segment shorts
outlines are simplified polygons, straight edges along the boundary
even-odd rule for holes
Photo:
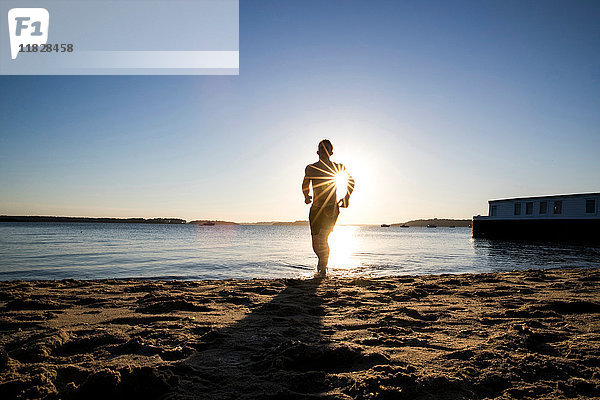
[[[333,230],[338,218],[339,214],[339,207],[335,202],[334,204],[319,206],[311,206],[309,214],[310,230],[311,228],[311,235],[315,235],[319,234],[322,230],[326,230],[329,234]]]

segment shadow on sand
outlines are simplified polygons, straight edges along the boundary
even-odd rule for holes
[[[318,279],[304,280],[291,280],[285,280],[285,288],[268,302],[261,305],[240,321],[229,327],[208,333],[203,339],[206,343],[204,348],[180,363],[173,372],[180,378],[176,391],[168,394],[165,398],[256,399],[304,399],[308,398],[347,399],[346,394],[328,391],[337,385],[330,381],[331,373],[350,371],[353,367],[365,368],[381,361],[376,354],[364,354],[359,347],[335,342],[332,338],[336,330],[325,326],[326,304],[333,292],[326,290],[326,285]]]
[[[324,310],[321,297],[317,294],[321,281],[314,280],[285,280],[286,287],[267,303],[259,306],[243,319],[231,326],[203,335],[204,347],[176,367],[180,380],[177,392],[168,394],[167,398],[204,398],[219,399],[242,398],[304,398],[325,388],[325,374],[323,369],[345,361],[346,353],[329,345],[322,321]]]

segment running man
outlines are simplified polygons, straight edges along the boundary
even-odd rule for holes
[[[312,204],[309,215],[313,249],[318,258],[317,275],[323,278],[326,274],[329,255],[328,237],[333,230],[339,214],[339,207],[346,208],[349,204],[349,199],[354,189],[354,180],[347,172],[343,164],[333,162],[329,159],[333,153],[333,147],[330,141],[326,139],[319,143],[317,153],[320,161],[306,166],[302,187],[302,191],[305,197],[305,204]],[[342,195],[345,191],[345,196],[337,202],[336,194],[339,190]],[[347,187],[336,187],[342,180]],[[339,175],[346,175],[347,180],[339,179]],[[310,187],[312,183],[313,196],[310,195]]]

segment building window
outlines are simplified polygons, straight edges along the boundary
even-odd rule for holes
[[[521,213],[521,203],[515,203],[514,206],[514,215],[520,215]]]
[[[595,213],[596,205],[595,199],[590,199],[586,200],[586,213]]]
[[[532,215],[533,213],[533,202],[526,202],[525,210],[525,214],[528,215]]]
[[[560,200],[556,201],[554,201],[554,205],[553,212],[555,214],[561,214],[562,212],[562,201]]]
[[[498,206],[495,205],[491,206],[490,211],[490,216],[496,216],[497,214],[497,207]]]
[[[547,201],[540,201],[540,205],[539,212],[541,214],[546,214],[547,212]]]

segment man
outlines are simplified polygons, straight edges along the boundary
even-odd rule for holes
[[[334,227],[339,214],[339,207],[347,208],[349,204],[349,199],[354,189],[354,181],[342,164],[333,162],[329,159],[333,153],[333,147],[330,141],[326,139],[319,143],[317,153],[320,161],[306,166],[302,187],[302,191],[305,197],[305,204],[312,204],[309,215],[313,249],[318,258],[317,275],[323,278],[326,274],[329,254],[328,238]],[[346,187],[335,187],[344,179],[339,179],[339,175],[346,175],[347,179],[344,183]],[[346,195],[337,202],[337,191]],[[313,194],[312,198],[309,193],[311,183]]]

